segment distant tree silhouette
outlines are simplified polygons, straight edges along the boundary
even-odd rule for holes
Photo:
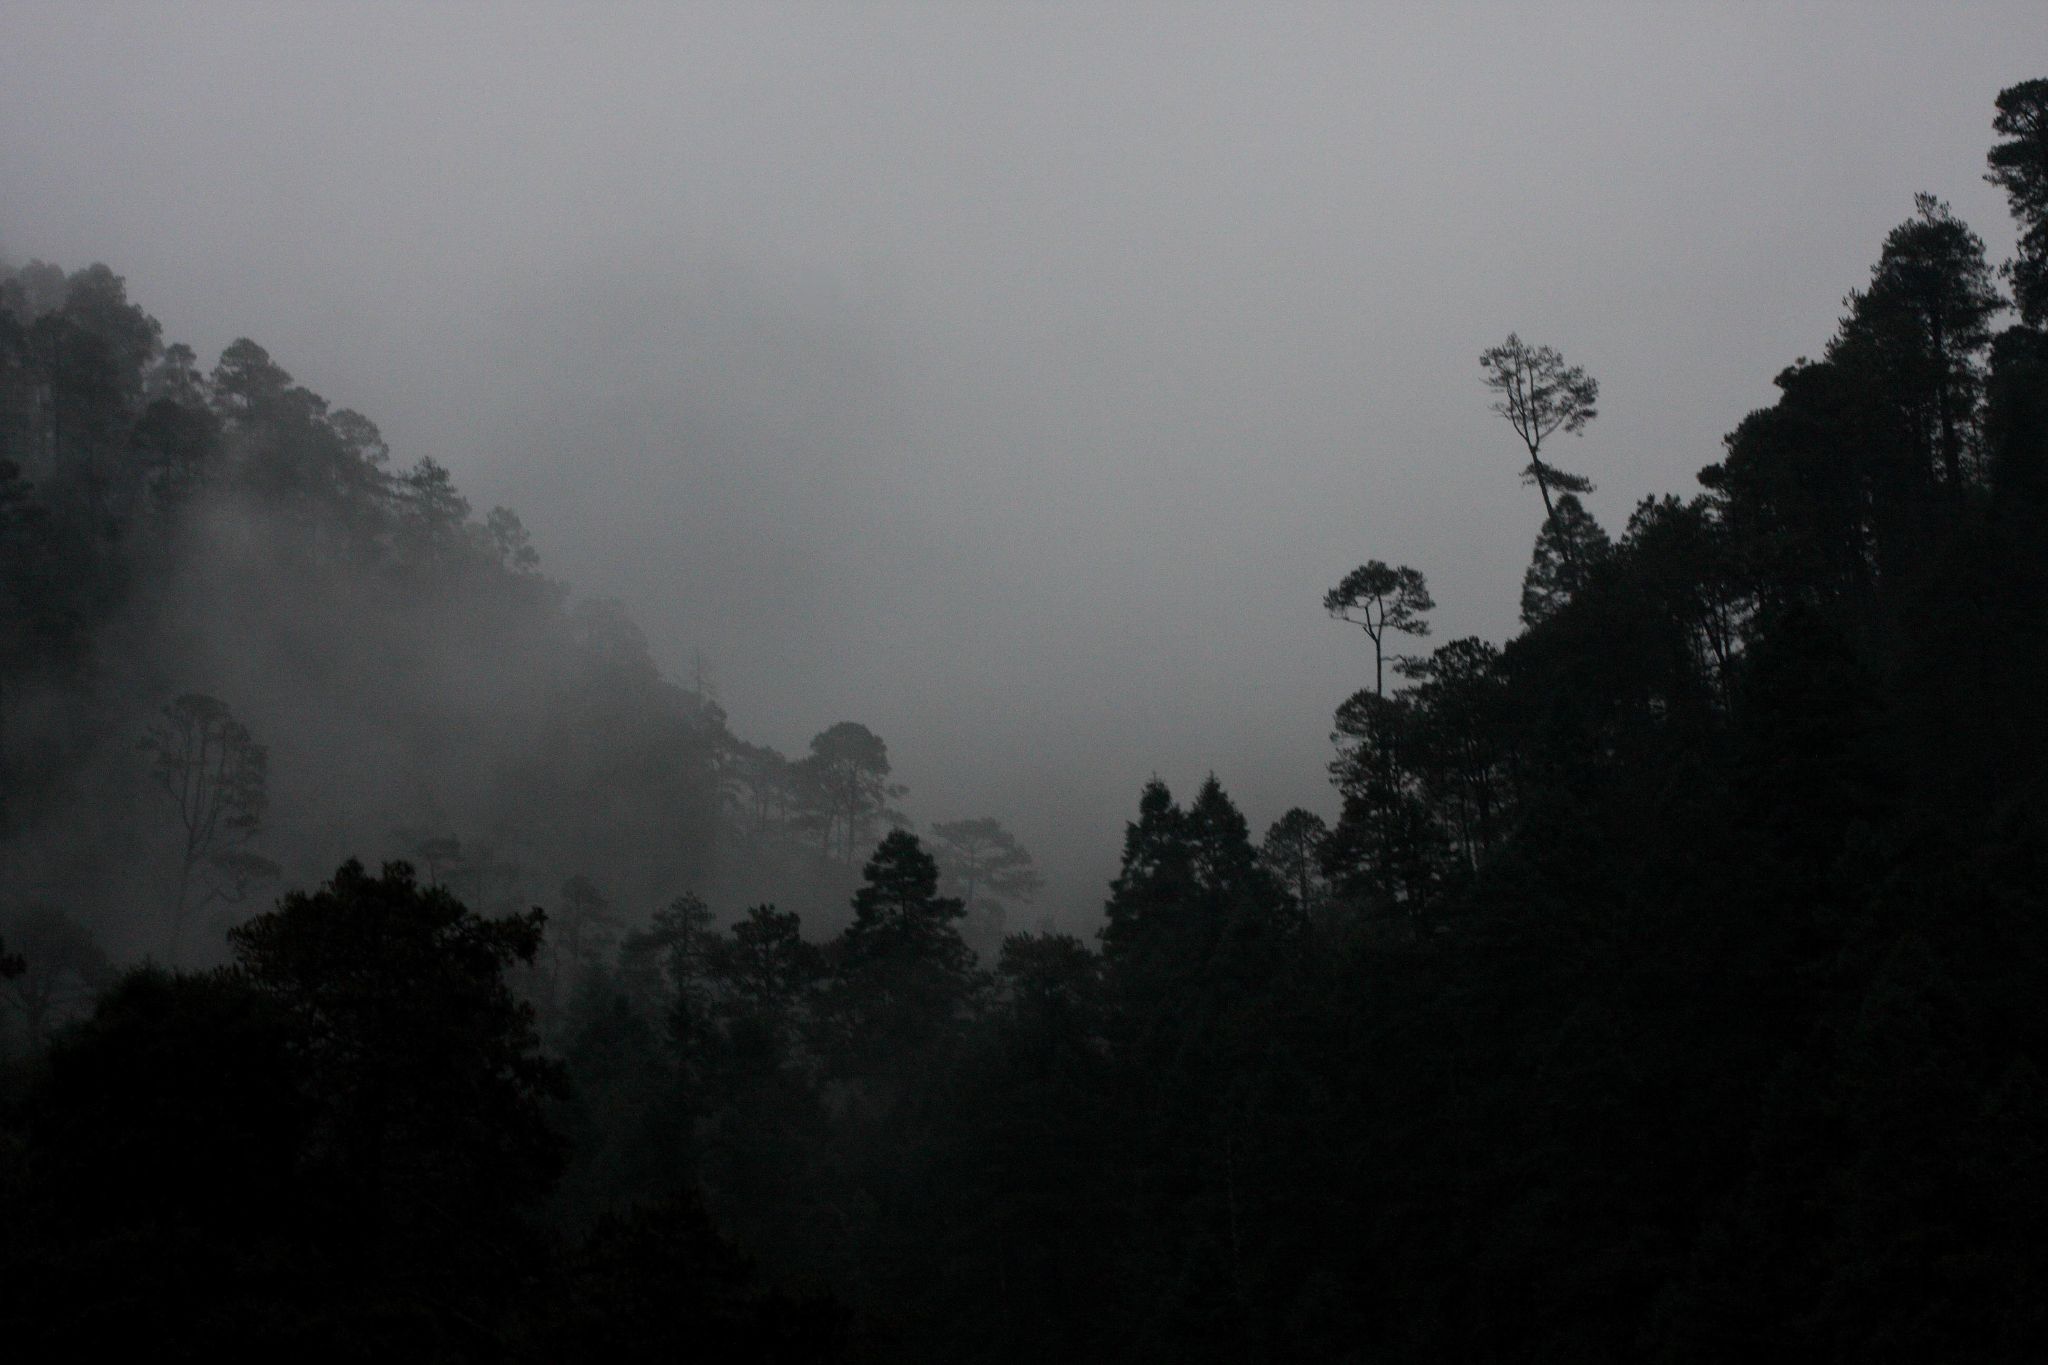
[[[890,764],[885,742],[865,726],[851,721],[837,723],[812,738],[809,755],[799,765],[812,816],[821,832],[821,846],[828,857],[832,853],[834,831],[838,834],[838,848],[845,863],[851,866],[857,849],[862,846],[876,823],[890,815],[890,802],[905,793],[904,787],[889,782]]]
[[[701,897],[686,893],[655,912],[646,928],[628,932],[620,942],[618,956],[621,973],[637,997],[683,1003],[695,1015],[701,1017],[708,1006],[704,991],[719,947],[714,913]]]
[[[485,541],[502,568],[515,575],[533,575],[539,571],[540,555],[533,545],[531,535],[515,511],[498,505],[488,513],[484,525]]]
[[[582,981],[608,954],[616,938],[619,921],[609,900],[590,878],[579,874],[566,879],[560,888],[551,932],[546,936],[541,954],[545,964],[541,998],[543,1023],[552,1031],[564,1006]]]
[[[451,833],[437,833],[415,828],[400,828],[394,832],[406,860],[418,869],[424,868],[427,886],[438,886],[457,876],[466,864],[465,850],[459,837]]]
[[[199,905],[214,899],[238,900],[249,881],[273,871],[268,862],[248,860],[243,846],[259,832],[267,806],[267,752],[219,699],[196,693],[182,695],[165,707],[142,741],[158,785],[169,798],[181,835],[177,879],[171,910],[167,955],[176,963],[191,899],[194,873],[206,868],[215,874]]]
[[[722,756],[723,793],[741,832],[750,837],[762,837],[785,827],[796,813],[801,793],[799,775],[791,761],[774,748],[734,739]]]
[[[1385,647],[1392,632],[1418,637],[1427,636],[1430,627],[1424,614],[1435,608],[1422,573],[1412,568],[1391,566],[1374,559],[1347,574],[1341,582],[1326,593],[1322,605],[1331,616],[1360,626],[1372,641],[1375,652],[1375,690],[1384,693]]]
[[[1542,457],[1544,442],[1557,433],[1580,434],[1597,415],[1598,383],[1579,366],[1568,366],[1559,352],[1548,346],[1532,346],[1511,332],[1505,342],[1482,352],[1480,362],[1486,387],[1498,395],[1491,409],[1506,420],[1524,444],[1529,460],[1522,477],[1539,489],[1548,522],[1556,518],[1552,492],[1588,493],[1593,485],[1582,477],[1562,470]]]
[[[983,817],[933,823],[934,856],[948,885],[958,889],[964,914],[972,916],[979,905],[987,906],[999,923],[1010,900],[1029,902],[1044,885],[1035,868],[1032,855],[1000,821],[993,817]]]
[[[16,678],[28,671],[39,653],[32,624],[48,594],[36,592],[40,557],[34,553],[31,540],[38,514],[18,464],[0,455],[0,838],[11,833],[13,777],[7,719]],[[10,316],[0,313],[0,350],[4,350]]]
[[[21,1019],[25,1039],[32,1049],[47,1044],[53,1026],[89,1007],[93,996],[114,978],[113,966],[93,935],[58,907],[40,903],[0,917],[0,944],[11,944],[18,968],[0,989],[0,995],[10,999]]]
[[[302,390],[295,390],[292,376],[273,361],[267,350],[247,337],[235,339],[222,352],[210,379],[216,401],[229,419],[248,422],[272,419],[288,404],[307,402]]]
[[[398,478],[397,495],[404,523],[414,543],[414,552],[423,562],[436,563],[458,542],[458,531],[468,519],[471,504],[457,491],[448,470],[430,457],[424,457]]]
[[[219,421],[198,396],[186,398],[159,397],[150,403],[136,423],[130,438],[131,451],[141,465],[149,496],[159,510],[169,514],[188,505],[216,475],[221,433]],[[184,395],[189,385],[198,383],[196,375],[178,378],[169,391]],[[188,348],[172,347],[170,351],[190,352]]]
[[[127,300],[124,281],[103,264],[94,264],[66,280],[62,307],[28,324],[29,347],[38,358],[46,383],[46,413],[52,482],[61,497],[80,512],[94,537],[112,537],[122,518],[130,514],[141,485],[125,439],[142,407],[142,372],[161,342],[158,322]]]

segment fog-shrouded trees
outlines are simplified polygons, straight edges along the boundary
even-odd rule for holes
[[[142,741],[156,783],[169,800],[179,831],[178,867],[170,915],[168,954],[176,962],[198,874],[210,882],[197,904],[202,907],[213,899],[238,900],[251,882],[275,870],[243,847],[259,833],[267,807],[267,752],[221,700],[203,694],[188,693],[167,704]]]
[[[978,910],[994,919],[999,928],[1011,902],[1028,902],[1042,889],[1043,879],[1036,870],[1033,856],[999,820],[991,816],[939,822],[932,824],[933,852],[948,888],[961,898],[964,913],[971,918]]]
[[[640,1003],[659,1002],[700,1022],[707,1006],[705,983],[709,980],[718,939],[715,916],[704,900],[693,893],[676,897],[652,914],[646,927],[628,932],[618,942],[619,979],[629,997]]]
[[[9,946],[18,956],[20,971],[10,980],[0,981],[0,999],[7,999],[16,1011],[27,1047],[37,1049],[48,1043],[53,1027],[88,1010],[95,995],[109,984],[114,975],[113,965],[91,932],[61,909],[48,903],[30,905],[0,917],[0,946]]]
[[[438,886],[458,876],[467,866],[467,854],[461,839],[452,833],[439,833],[417,828],[403,827],[393,832],[404,858],[418,870],[424,872],[425,882],[430,887]]]
[[[809,753],[799,764],[799,779],[809,817],[818,831],[821,849],[828,858],[836,853],[849,866],[877,824],[891,817],[890,802],[906,793],[905,788],[888,780],[891,768],[885,741],[859,722],[844,721],[832,725],[812,738]]]
[[[1563,470],[1543,456],[1544,442],[1557,433],[1579,435],[1597,415],[1599,384],[1581,366],[1567,365],[1559,351],[1546,345],[1531,345],[1512,332],[1503,343],[1482,352],[1480,362],[1486,387],[1497,395],[1491,409],[1507,421],[1526,449],[1528,462],[1523,471],[1524,480],[1538,488],[1547,521],[1556,518],[1555,493],[1589,493],[1593,487],[1587,479]]]
[[[566,879],[560,888],[542,951],[536,956],[541,1014],[544,1024],[552,1028],[561,1011],[584,978],[606,957],[616,939],[620,921],[609,898],[589,877],[579,874]]]
[[[723,1008],[730,1019],[744,1022],[760,1032],[779,1057],[789,1049],[799,1008],[824,971],[820,950],[802,937],[799,915],[768,905],[751,906],[744,918],[731,927],[729,938],[711,959],[712,969],[725,991]]]
[[[38,516],[18,464],[0,454],[0,838],[11,832],[14,779],[7,715],[18,678],[27,673],[37,659],[35,619],[46,606],[49,595],[37,591],[40,563],[32,541]],[[0,314],[0,328],[6,324],[6,316]]]
[[[491,895],[527,900],[586,868],[636,906],[717,875],[722,836],[712,760],[731,738],[715,705],[662,677],[622,613],[601,602],[572,609],[565,587],[541,577],[531,537],[510,511],[474,512],[449,471],[430,460],[400,460],[370,418],[315,394],[255,339],[236,338],[214,364],[161,334],[110,269],[0,265],[0,834],[11,866],[42,879],[115,942],[166,932],[136,924],[140,859],[126,853],[85,861],[55,853],[112,834],[133,793],[144,806],[160,801],[145,763],[110,777],[105,735],[135,730],[134,696],[200,670],[232,681],[236,717],[260,707],[272,770],[295,775],[293,807],[266,819],[261,851],[291,863],[334,857],[336,823],[431,824],[430,834],[519,843],[525,873],[496,879]],[[262,870],[246,840],[218,859],[202,854],[182,874],[187,893],[178,933],[190,940],[200,905],[233,896]],[[466,895],[481,890],[483,871],[475,856],[436,870]],[[775,849],[770,882],[792,859]]]
[[[1435,607],[1422,572],[1406,566],[1394,567],[1374,559],[1350,572],[1324,596],[1323,607],[1332,617],[1360,626],[1372,642],[1375,653],[1375,690],[1384,693],[1386,650],[1392,634],[1426,637],[1430,628],[1425,614]]]
[[[802,1305],[755,1293],[724,1228],[774,1283],[828,1288],[856,1306],[864,1355],[908,1362],[1751,1359],[2046,1359],[2048,1055],[2048,709],[2048,335],[1999,319],[1974,237],[1933,202],[1892,236],[1822,359],[1782,370],[1774,404],[1739,421],[1697,495],[1644,498],[1610,541],[1546,444],[1591,417],[1591,381],[1517,340],[1488,354],[1546,507],[1517,632],[1397,657],[1335,711],[1335,824],[1289,808],[1259,842],[1214,775],[1184,804],[1155,778],[1137,798],[1098,938],[1011,934],[985,974],[960,923],[1023,860],[993,818],[887,832],[854,883],[840,864],[892,819],[886,748],[865,726],[833,726],[799,764],[728,735],[707,686],[669,685],[617,607],[565,612],[519,584],[518,536],[459,516],[450,482],[368,479],[390,496],[348,556],[397,553],[404,570],[352,602],[454,589],[559,615],[578,647],[551,651],[550,744],[515,770],[547,819],[503,835],[492,803],[429,792],[380,820],[435,866],[358,867],[232,932],[233,966],[202,974],[134,971],[59,1029],[95,959],[27,860],[0,859],[0,1019],[49,1037],[35,1066],[0,1065],[0,1270],[22,1355],[87,1354],[133,1322],[189,1355],[468,1359],[814,1359]],[[296,454],[383,470],[374,435],[309,401],[242,347],[213,390],[167,350],[132,385],[76,386],[62,408],[64,460],[109,449],[75,419],[91,404],[203,403],[224,434],[154,424],[142,465],[197,473],[115,544],[93,529],[80,471],[49,494],[48,370],[6,330],[65,308],[66,279],[0,271],[0,423],[9,456],[44,460],[0,555],[41,556],[20,581],[69,591],[48,565],[144,544],[254,468],[242,444],[296,430]],[[2000,96],[1993,174],[2015,197],[2022,310],[2041,308],[2026,233],[2043,218],[2042,83]],[[532,844],[495,903],[583,868],[554,917],[478,918],[449,895],[482,880],[482,831]],[[781,856],[853,907],[845,932],[807,940],[800,915],[734,892],[732,868]],[[553,945],[581,977],[546,1043],[506,975]],[[117,344],[128,324],[96,276],[66,316]],[[41,642],[0,636],[8,676],[60,695]],[[1390,580],[1371,617],[1376,647],[1401,630],[1402,570],[1366,565]],[[707,828],[732,841],[716,859],[654,862]],[[597,878],[618,902],[620,941],[594,933]],[[155,796],[120,743],[106,781]],[[82,595],[75,642],[118,644]],[[271,707],[281,743],[323,702]],[[29,759],[53,729],[34,711],[11,753]],[[690,823],[644,818],[692,799]]]
[[[800,794],[796,765],[773,747],[734,740],[721,756],[722,793],[734,824],[744,836],[759,838],[782,828],[795,814]]]
[[[27,322],[27,348],[44,380],[44,473],[59,499],[83,518],[93,536],[112,537],[141,489],[124,440],[142,405],[142,372],[160,344],[160,326],[126,297],[124,280],[102,264],[72,274],[65,284],[62,306]]]

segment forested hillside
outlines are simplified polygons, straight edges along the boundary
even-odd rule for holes
[[[6,651],[0,686],[0,850],[14,896],[48,902],[123,954],[218,960],[221,929],[290,884],[309,883],[346,856],[405,857],[485,908],[558,900],[574,878],[609,920],[638,916],[686,888],[821,907],[843,903],[860,851],[896,812],[886,744],[856,721],[827,726],[797,760],[735,737],[702,686],[663,678],[639,629],[615,601],[579,600],[546,575],[518,515],[500,506],[480,518],[431,457],[400,466],[370,420],[304,389],[256,342],[237,340],[208,371],[128,297],[123,279],[101,264],[70,274],[36,261],[0,279],[0,486]]]
[[[2048,79],[1998,94],[1988,170],[2013,210],[2018,253],[2001,264],[1943,202],[1922,194],[1767,407],[1740,418],[1694,491],[1646,500],[1611,530],[1586,507],[1569,440],[1598,418],[1599,384],[1554,348],[1513,335],[1482,353],[1472,393],[1503,418],[1501,479],[1522,475],[1540,523],[1513,639],[1428,641],[1434,601],[1422,571],[1367,558],[1322,604],[1361,631],[1360,689],[1334,708],[1335,823],[1297,808],[1257,836],[1220,784],[1139,792],[1097,938],[1001,932],[1039,887],[1029,855],[993,816],[912,824],[879,736],[840,721],[796,761],[733,736],[710,696],[663,677],[628,617],[550,581],[512,512],[477,517],[431,459],[398,468],[368,418],[328,407],[245,340],[202,374],[105,269],[13,268],[0,288],[0,921],[9,1054],[0,1160],[0,1329],[36,1357],[140,1340],[177,1359],[264,1348],[334,1358],[1031,1361],[2040,1360],[2048,1350],[2048,570]]]

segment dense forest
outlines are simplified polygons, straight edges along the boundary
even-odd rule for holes
[[[2048,1337],[2048,628],[2048,79],[1998,94],[1988,168],[2018,227],[2007,263],[1933,195],[1918,195],[1818,354],[1778,373],[1776,402],[1740,419],[1692,495],[1646,499],[1617,531],[1599,525],[1563,452],[1598,414],[1599,383],[1552,347],[1513,336],[1481,353],[1473,400],[1492,402],[1539,521],[1515,638],[1423,644],[1435,605],[1421,570],[1370,559],[1321,604],[1363,632],[1363,687],[1334,709],[1335,823],[1299,807],[1257,836],[1219,783],[1138,792],[1097,939],[1010,931],[1040,885],[1031,857],[995,815],[913,822],[880,735],[839,720],[794,758],[735,736],[707,685],[665,678],[627,613],[551,580],[514,512],[479,516],[431,458],[399,466],[369,418],[327,405],[248,339],[203,371],[104,267],[0,266],[0,1337],[24,1360],[140,1345],[173,1360],[276,1350],[311,1359],[1159,1360],[2041,1360]]]

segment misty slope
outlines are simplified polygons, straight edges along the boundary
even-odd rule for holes
[[[691,888],[815,905],[842,901],[851,853],[823,856],[837,835],[808,768],[732,737],[712,699],[662,678],[638,629],[613,602],[579,601],[544,576],[517,516],[501,508],[480,519],[433,460],[397,468],[372,422],[306,391],[253,342],[237,341],[209,373],[126,296],[123,280],[101,265],[70,275],[36,262],[0,278],[0,484],[7,630],[0,676],[0,830],[11,895],[60,903],[122,951],[164,953],[162,914],[180,872],[180,813],[138,746],[180,695],[217,698],[266,760],[264,799],[252,825],[200,852],[233,851],[241,866],[202,856],[192,899],[205,901],[206,941],[277,890],[256,857],[274,864],[285,885],[310,881],[351,853],[411,857],[485,907],[556,901],[567,878],[586,877],[630,919]]]

